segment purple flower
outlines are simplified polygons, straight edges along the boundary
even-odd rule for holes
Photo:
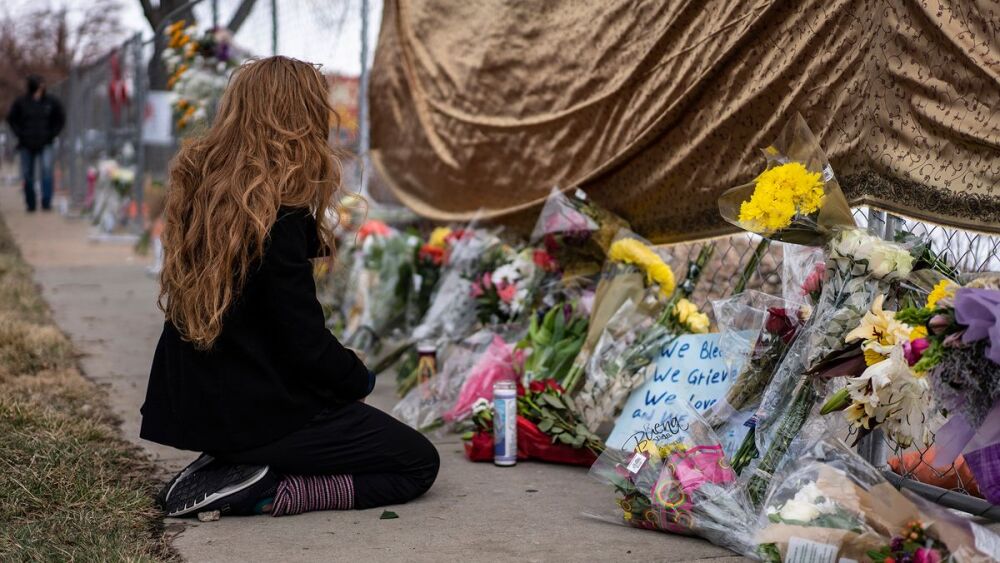
[[[957,322],[968,327],[961,339],[967,344],[988,338],[986,356],[995,363],[1000,364],[1000,291],[990,289],[970,288],[961,288],[956,291],[955,300],[955,316]]]

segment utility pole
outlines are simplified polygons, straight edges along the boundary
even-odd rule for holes
[[[218,0],[211,0],[212,18],[212,23],[213,29],[219,29],[219,9]]]
[[[363,198],[368,198],[369,163],[369,156],[370,143],[369,134],[368,85],[368,0],[361,0],[361,61],[359,83],[359,98],[358,102],[359,120],[358,147],[361,169],[359,191]]]
[[[278,55],[278,15],[277,0],[271,0],[271,10],[272,22],[271,29],[271,47],[272,55]]]

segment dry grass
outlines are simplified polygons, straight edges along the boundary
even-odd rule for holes
[[[53,325],[28,268],[19,255],[4,224],[0,220],[0,561],[149,561],[175,559],[162,534],[162,520],[151,499],[156,485],[150,463],[135,447],[120,438],[114,416],[108,411],[102,391],[78,372],[74,350],[64,335]]]

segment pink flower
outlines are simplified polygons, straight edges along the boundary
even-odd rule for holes
[[[477,282],[473,282],[470,289],[470,296],[474,298],[478,298],[484,294],[484,291],[481,285]]]
[[[806,279],[802,287],[802,295],[809,295],[817,292],[821,290],[823,282],[825,278],[826,268],[825,263],[821,262],[815,263],[815,265],[813,270]]]
[[[497,287],[497,293],[500,299],[505,303],[510,304],[515,298],[517,291],[516,285],[508,282],[501,282]]]
[[[492,276],[490,272],[486,272],[481,278],[481,284],[484,289],[488,289],[492,288],[493,284],[492,280]]]
[[[909,365],[912,366],[920,360],[923,354],[929,346],[929,341],[925,338],[918,338],[914,340],[903,344],[904,350],[904,354]]]
[[[915,563],[940,563],[942,559],[940,554],[937,550],[929,548],[925,548],[918,548],[914,554],[912,561]]]

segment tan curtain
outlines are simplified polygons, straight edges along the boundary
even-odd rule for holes
[[[532,213],[552,187],[583,187],[598,201],[632,221],[637,230],[659,243],[731,233],[717,212],[716,199],[723,190],[752,179],[765,165],[759,150],[768,144],[791,115],[801,112],[825,148],[850,200],[938,223],[1000,233],[1000,6],[994,0],[697,0],[536,0],[386,0],[371,82],[373,161],[397,198],[420,214],[439,220],[466,220],[482,209],[488,218]]]

